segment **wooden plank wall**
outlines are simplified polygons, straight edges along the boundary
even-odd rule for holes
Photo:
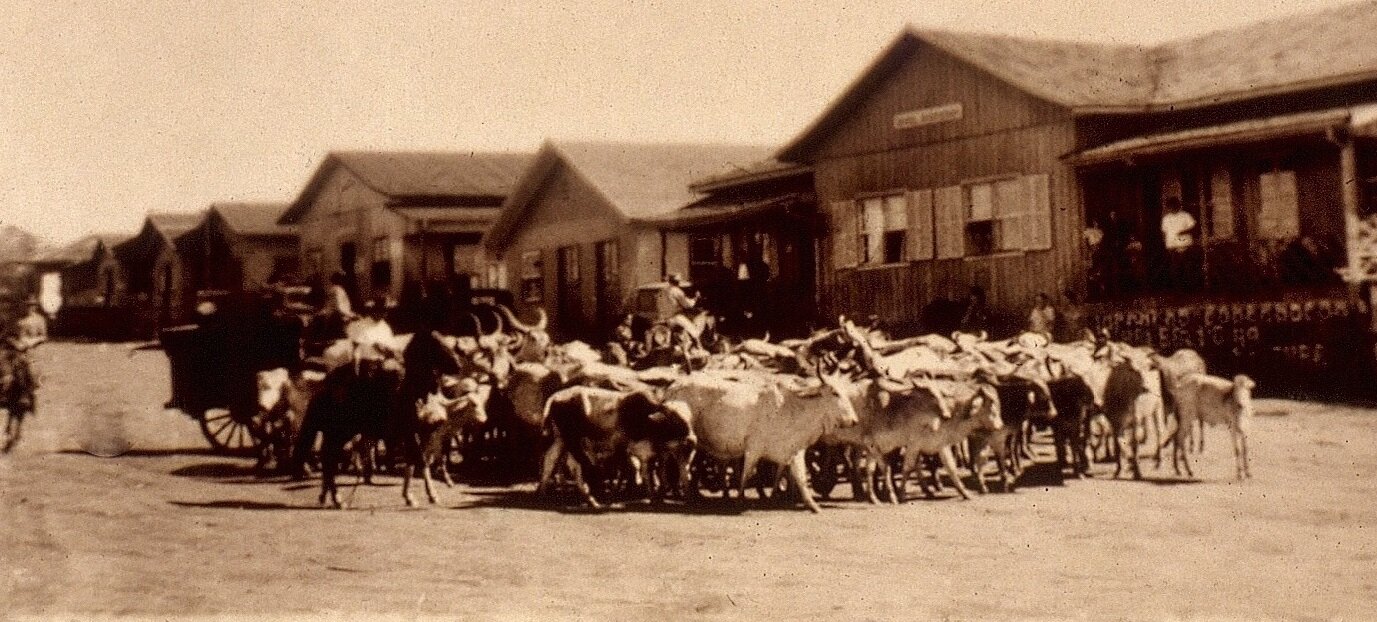
[[[834,201],[852,199],[864,193],[935,188],[995,175],[1049,173],[1051,178],[1053,249],[1044,251],[914,262],[889,266],[834,270],[830,240],[824,241],[821,279],[825,313],[873,314],[901,329],[916,329],[922,308],[936,297],[963,299],[974,284],[984,288],[1001,327],[1018,326],[1037,292],[1056,294],[1068,284],[1078,285],[1083,264],[1080,240],[1082,219],[1074,173],[1059,160],[1075,146],[1074,126],[1067,111],[1025,94],[939,51],[920,47],[818,148],[815,177],[820,206],[826,210]],[[893,129],[894,113],[944,104],[961,101],[965,109],[960,120],[907,130]]]

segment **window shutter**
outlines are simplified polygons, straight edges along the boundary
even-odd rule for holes
[[[934,219],[936,227],[936,254],[938,259],[957,258],[964,256],[965,216],[965,208],[962,189],[959,185],[935,189],[934,194]]]
[[[928,189],[907,192],[908,204],[908,224],[907,247],[909,260],[931,260],[934,256],[933,207],[933,191]]]
[[[1213,170],[1211,178],[1211,210],[1210,214],[1212,227],[1210,232],[1212,240],[1228,240],[1234,238],[1234,217],[1232,183],[1229,169],[1222,167],[1218,167]]]
[[[833,269],[839,269],[851,267],[857,264],[857,239],[859,219],[857,214],[855,201],[835,201],[831,205],[831,232],[833,236]]]
[[[1024,220],[1023,242],[1025,250],[1046,250],[1052,248],[1052,220],[1050,194],[1050,176],[1046,174],[1038,174],[1024,177],[1026,203],[1028,207]]]
[[[1025,246],[1026,230],[1030,223],[1027,216],[1028,202],[1025,196],[1025,183],[1021,177],[997,182],[994,188],[994,212],[997,223],[997,241],[999,250],[1012,251],[1023,250]]]
[[[1298,208],[1295,171],[1280,171],[1261,175],[1260,180],[1261,208],[1259,218],[1259,237],[1264,239],[1281,240],[1299,237]]]

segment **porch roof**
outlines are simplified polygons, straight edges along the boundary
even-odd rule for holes
[[[1366,105],[1354,108],[1348,107],[1259,118],[1172,132],[1138,136],[1109,143],[1066,156],[1066,160],[1075,165],[1094,165],[1121,159],[1297,136],[1319,133],[1349,125],[1360,117],[1366,117],[1368,131],[1377,132],[1377,116],[1370,111],[1374,106]],[[1355,126],[1354,131],[1363,129]]]
[[[682,229],[721,224],[753,217],[784,212],[794,205],[813,200],[811,193],[789,193],[755,200],[739,201],[711,197],[691,204],[671,213],[652,218],[639,219],[638,222],[655,226],[665,229]]]

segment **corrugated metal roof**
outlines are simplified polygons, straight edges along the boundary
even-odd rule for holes
[[[506,198],[533,158],[535,154],[503,152],[388,152],[342,151],[329,153],[316,170],[298,197],[280,217],[279,222],[286,224],[295,223],[303,216],[316,192],[336,168],[343,167],[351,172],[370,188],[390,198],[463,197],[487,197]]]
[[[289,225],[280,225],[276,222],[290,204],[283,202],[222,202],[212,204],[210,209],[221,217],[229,228],[236,233],[244,235],[275,236],[289,236],[296,235],[295,228]]]
[[[609,200],[613,207],[629,219],[651,218],[670,213],[700,197],[689,186],[695,180],[732,171],[741,171],[768,156],[769,149],[763,146],[675,143],[647,144],[607,142],[561,142],[553,145],[565,162]]]
[[[797,161],[818,136],[834,128],[840,118],[856,106],[904,60],[925,45],[940,49],[1032,95],[1079,113],[1145,112],[1215,104],[1269,94],[1296,92],[1325,86],[1377,80],[1377,4],[1377,0],[1368,0],[1322,11],[1283,17],[1155,45],[1119,45],[1034,39],[995,34],[961,32],[909,27],[806,129],[778,152],[780,160]]]
[[[197,227],[205,217],[206,212],[175,212],[149,213],[146,219],[164,238],[170,242]]]
[[[1093,164],[1130,156],[1139,156],[1208,147],[1223,144],[1237,144],[1243,141],[1256,141],[1315,132],[1319,132],[1348,123],[1351,113],[1350,108],[1343,108],[1254,119],[1180,131],[1135,137],[1114,142],[1086,150],[1068,159],[1077,164]]]
[[[370,187],[388,196],[506,196],[534,155],[527,153],[463,152],[361,152],[339,152],[332,154]]]

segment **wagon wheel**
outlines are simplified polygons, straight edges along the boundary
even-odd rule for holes
[[[808,470],[809,484],[817,496],[824,500],[828,499],[839,479],[837,468],[838,458],[836,448],[824,446],[813,446],[807,450],[805,458]]]
[[[213,408],[205,411],[199,419],[202,433],[215,451],[235,455],[251,455],[261,442],[262,421],[257,413],[246,417],[224,408]]]

